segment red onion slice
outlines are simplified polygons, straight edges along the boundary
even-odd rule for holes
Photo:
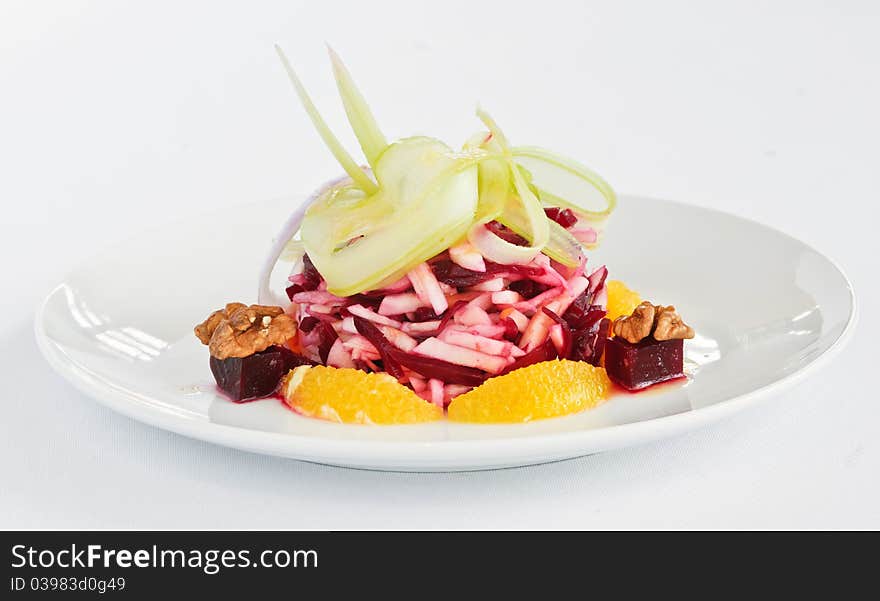
[[[351,178],[344,176],[330,181],[321,186],[315,192],[302,202],[286,221],[274,239],[260,270],[258,285],[258,302],[263,305],[280,306],[287,306],[290,302],[285,299],[285,295],[278,294],[270,288],[271,276],[286,245],[298,231],[302,222],[305,212],[312,203],[329,189],[338,185],[351,182]]]

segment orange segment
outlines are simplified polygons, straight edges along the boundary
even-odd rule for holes
[[[554,360],[534,364],[488,380],[483,384],[469,392],[454,398],[448,408],[448,416],[452,421],[485,423],[517,423],[570,414],[595,407],[606,398],[610,387],[610,382],[604,369],[582,362],[566,360]]]
[[[642,302],[640,295],[636,292],[628,288],[623,282],[616,280],[609,280],[607,284],[608,301],[607,302],[607,317],[613,321],[621,316],[630,315],[635,308]]]
[[[388,374],[382,373],[370,373],[350,368],[316,367],[302,366],[291,371],[282,387],[282,392],[286,403],[297,412],[310,417],[316,417],[342,423],[357,424],[410,424],[437,420],[443,417],[443,409],[425,401]]]

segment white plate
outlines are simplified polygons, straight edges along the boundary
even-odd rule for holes
[[[50,294],[36,314],[36,340],[50,364],[72,384],[114,410],[141,421],[188,436],[245,450],[343,466],[396,470],[433,471],[484,469],[542,463],[643,443],[703,426],[747,407],[794,383],[840,349],[855,323],[855,301],[850,283],[834,263],[805,244],[770,228],[723,213],[665,201],[624,196],[611,222],[604,247],[589,260],[608,264],[612,279],[621,279],[654,301],[676,305],[699,335],[686,345],[686,358],[694,377],[684,385],[668,385],[640,394],[619,394],[591,412],[521,425],[478,426],[447,423],[390,427],[341,425],[298,416],[273,399],[237,405],[215,394],[206,352],[192,334],[192,326],[227,301],[255,302],[258,266],[273,234],[298,201],[288,199],[227,210],[153,231],[101,255],[71,275]]]

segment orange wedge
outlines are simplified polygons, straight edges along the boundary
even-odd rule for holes
[[[293,409],[301,414],[346,424],[411,424],[437,420],[443,418],[443,410],[417,396],[413,391],[397,382],[396,378],[384,373],[369,373],[355,369],[318,366],[300,366],[289,373],[281,389],[285,402]]]
[[[452,421],[482,423],[516,423],[571,414],[595,407],[607,397],[611,384],[604,369],[584,362],[565,360],[554,360],[537,363],[488,380],[480,386],[454,399],[448,407],[448,416]]]

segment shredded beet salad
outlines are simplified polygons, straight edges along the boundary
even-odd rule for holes
[[[411,269],[404,277],[382,289],[343,297],[328,292],[326,282],[306,254],[295,266],[286,292],[291,302],[287,312],[298,319],[298,350],[310,360],[327,366],[355,368],[375,372],[386,372],[414,390],[421,398],[441,406],[489,378],[527,365],[559,357],[597,364],[601,358],[610,323],[605,317],[607,296],[605,285],[607,270],[603,265],[589,270],[583,254],[576,267],[566,267],[540,252],[525,264],[501,264],[489,261],[466,240]],[[546,216],[580,239],[584,234],[578,227],[578,218],[570,209],[546,208]],[[525,245],[527,241],[496,221],[486,225],[495,235],[514,244]]]

